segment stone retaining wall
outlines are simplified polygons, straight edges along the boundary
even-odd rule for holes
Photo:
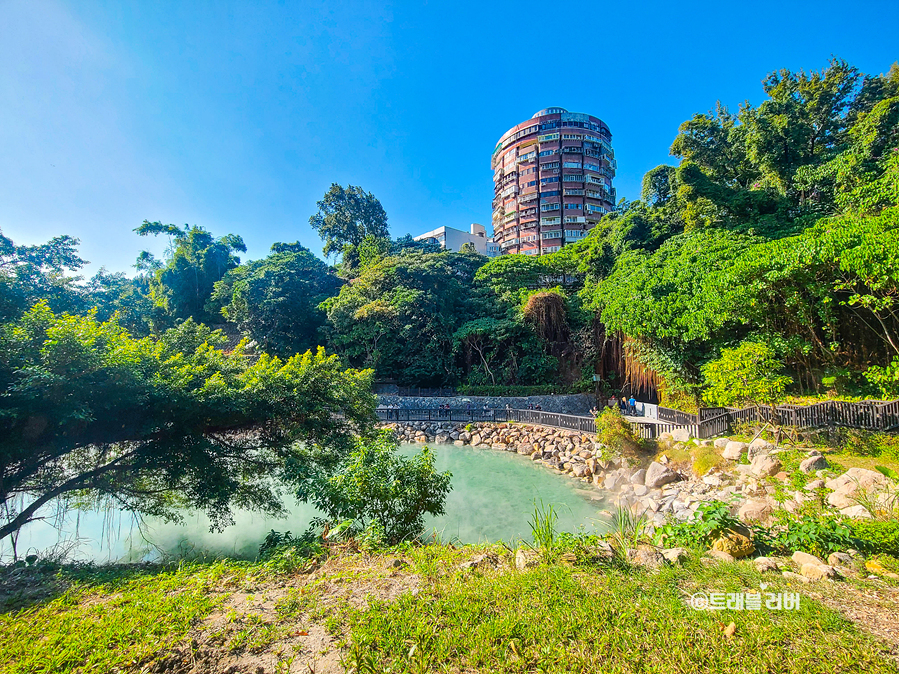
[[[503,409],[507,406],[517,409],[528,409],[528,405],[540,405],[542,411],[578,415],[589,415],[591,409],[597,405],[595,396],[588,394],[572,394],[568,395],[556,395],[516,397],[470,396],[440,397],[422,397],[383,395],[378,395],[378,404],[382,406],[395,405],[405,409],[436,409],[447,404],[454,409],[465,409],[469,400],[473,408],[480,409],[486,404],[492,409]]]

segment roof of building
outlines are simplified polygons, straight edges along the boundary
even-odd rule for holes
[[[569,112],[565,109],[560,107],[549,107],[551,108],[546,108],[539,111],[533,115],[532,119],[548,115],[565,113]]]

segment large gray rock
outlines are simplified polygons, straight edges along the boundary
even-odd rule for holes
[[[834,568],[826,564],[816,564],[806,563],[801,566],[800,574],[807,578],[814,580],[835,579],[840,577]]]
[[[666,560],[662,553],[658,550],[649,548],[642,548],[634,550],[627,550],[627,559],[633,564],[644,568],[653,569],[659,568],[664,564]]]
[[[816,456],[812,456],[802,461],[799,466],[800,470],[805,473],[812,473],[818,470],[822,470],[828,468],[828,463],[824,457],[820,455]]]
[[[825,562],[821,559],[811,554],[800,551],[797,551],[792,554],[791,559],[800,567],[805,564],[821,565],[825,565]]]
[[[645,485],[646,473],[647,473],[645,469],[639,469],[632,474],[630,478],[631,484],[636,485]]]
[[[834,491],[827,498],[827,502],[834,507],[839,509],[848,508],[858,505],[857,499],[865,494],[869,495],[882,489],[887,483],[887,478],[879,472],[861,468],[854,467],[849,469],[843,474],[825,483],[826,487]]]
[[[651,489],[657,488],[662,486],[679,480],[680,476],[674,471],[667,467],[657,462],[653,462],[646,471],[645,486]]]
[[[779,460],[767,454],[763,454],[754,458],[750,465],[750,472],[757,477],[767,477],[776,475],[781,469],[781,464]]]
[[[730,441],[728,438],[724,437],[722,438],[718,438],[714,440],[714,447],[718,449],[724,449]]]
[[[738,518],[745,523],[751,523],[768,524],[772,520],[774,512],[773,506],[766,500],[747,500],[740,507],[738,513]]]
[[[520,549],[516,552],[515,563],[516,568],[523,571],[529,569],[534,568],[539,565],[539,555],[536,551]]]
[[[531,455],[534,451],[534,446],[529,443],[522,442],[518,444],[516,450],[518,454],[527,455]]]
[[[761,573],[770,572],[776,572],[780,570],[776,561],[768,557],[757,557],[753,562],[757,571]]]
[[[755,457],[767,454],[774,448],[774,445],[767,441],[761,438],[757,438],[750,442],[747,449],[749,461],[752,461]]]
[[[688,442],[690,439],[690,435],[689,430],[682,428],[674,429],[674,430],[670,433],[674,442]]]
[[[728,441],[726,444],[722,453],[722,457],[729,460],[739,460],[743,452],[747,450],[747,443],[736,441]]]
[[[685,548],[675,547],[675,548],[662,549],[661,553],[665,560],[671,564],[680,564],[687,560],[689,556],[688,552]]]

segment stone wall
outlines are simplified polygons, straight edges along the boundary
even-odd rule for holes
[[[528,405],[540,405],[542,411],[578,415],[589,415],[590,409],[597,405],[594,395],[587,394],[573,394],[571,395],[557,395],[514,397],[463,396],[449,397],[420,397],[385,395],[377,395],[379,406],[395,405],[405,409],[436,409],[447,404],[454,409],[465,409],[469,400],[473,408],[480,409],[486,404],[492,409],[503,409],[507,406],[517,409],[528,409]]]

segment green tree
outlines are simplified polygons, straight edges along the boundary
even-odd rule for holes
[[[217,307],[208,305],[215,283],[223,278],[226,273],[240,264],[240,260],[234,253],[247,251],[242,238],[232,233],[217,239],[202,227],[184,225],[183,228],[145,220],[135,231],[140,236],[168,235],[171,243],[163,263],[156,261],[150,253],[144,251],[138,259],[137,269],[151,273],[149,285],[150,296],[157,310],[156,327],[189,318],[202,322],[216,322],[218,318]]]
[[[345,188],[335,183],[317,204],[318,212],[310,217],[310,224],[325,243],[323,251],[326,256],[341,252],[350,269],[356,266],[356,248],[369,236],[379,239],[388,238],[387,215],[379,201],[372,193],[364,191],[361,187],[349,185]]]
[[[784,367],[769,346],[759,342],[745,341],[735,348],[723,349],[719,358],[706,364],[703,369],[706,387],[703,393],[703,399],[709,404],[719,406],[767,406],[773,408],[782,401],[787,387],[792,383],[791,378],[778,373]]]
[[[132,338],[115,320],[100,323],[92,316],[55,315],[45,303],[39,303],[15,322],[4,325],[0,331],[0,481],[0,540],[40,517],[45,504],[77,495],[80,501],[104,499],[130,511],[177,519],[182,507],[204,508],[217,529],[231,522],[231,506],[282,514],[277,478],[290,466],[304,465],[310,455],[340,456],[354,446],[354,434],[367,432],[374,419],[374,397],[370,394],[371,371],[344,370],[335,356],[309,352],[283,360],[263,354],[256,359],[247,358],[239,348],[228,354],[219,349],[223,336],[189,320],[156,340]]]
[[[230,270],[215,286],[212,302],[223,305],[222,313],[228,320],[236,323],[241,332],[253,339],[266,351],[282,356],[305,351],[323,343],[322,329],[327,315],[318,307],[322,302],[337,293],[341,282],[330,268],[299,243],[275,243],[270,255],[262,260],[250,262]]]
[[[78,271],[86,262],[77,254],[78,239],[68,236],[55,237],[46,243],[32,246],[18,245],[0,232],[0,321],[15,319],[39,300],[45,300],[55,309],[61,311],[76,311],[81,309],[83,304],[83,291],[78,285],[79,277],[66,272]]]
[[[359,533],[373,525],[383,530],[385,543],[393,545],[419,537],[424,531],[424,515],[438,516],[444,513],[445,498],[450,490],[451,472],[436,472],[434,451],[426,448],[414,456],[407,457],[397,453],[398,442],[392,434],[383,431],[375,439],[357,441],[355,449],[335,470],[310,475],[301,481],[297,495],[299,499],[310,502],[325,513],[331,523],[353,522],[349,533]]]

